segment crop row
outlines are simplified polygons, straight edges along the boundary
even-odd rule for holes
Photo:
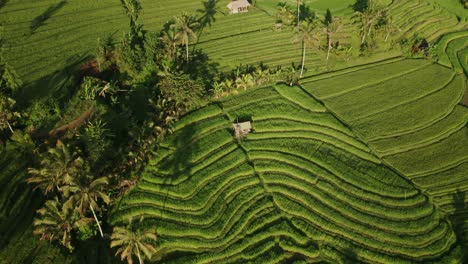
[[[272,117],[260,117],[253,120],[255,122],[254,126],[257,127],[257,124],[259,124],[266,128],[274,128],[274,124],[279,123],[285,123],[294,124],[297,126],[318,126],[325,127],[329,129],[332,129],[341,133],[349,136],[353,136],[353,132],[347,127],[346,127],[332,115],[329,113],[311,113],[307,115],[303,115],[297,116],[286,113],[279,113]]]
[[[327,112],[326,108],[316,100],[312,98],[310,94],[306,93],[302,88],[297,86],[289,87],[285,85],[276,85],[275,88],[278,93],[285,98],[291,102],[300,106],[303,108],[308,110],[312,112]]]
[[[318,216],[325,216],[330,219],[330,224],[338,226],[366,237],[372,238],[388,245],[388,247],[397,247],[420,248],[431,244],[450,230],[447,223],[441,222],[436,218],[431,220],[436,222],[435,225],[431,223],[419,231],[412,232],[405,228],[405,221],[398,222],[386,221],[380,218],[368,215],[341,203],[331,198],[329,194],[324,194],[317,190],[309,191],[303,188],[296,188],[279,183],[274,185],[268,185],[269,190],[274,193],[275,201],[277,193],[280,197],[285,197],[293,202],[299,203],[310,211],[309,215]]]
[[[422,98],[412,104],[390,110],[386,112],[358,120],[350,125],[354,128],[369,141],[407,134],[427,127],[436,123],[449,115],[453,110],[455,106],[460,100],[463,95],[463,78],[458,78],[443,89],[428,96]],[[420,109],[426,109],[423,111]]]
[[[374,155],[370,153],[368,149],[364,149],[360,144],[361,143],[350,138],[346,139],[346,137],[336,137],[336,135],[326,134],[331,131],[321,132],[323,131],[314,131],[312,126],[310,131],[304,130],[300,130],[296,131],[292,130],[281,132],[265,132],[252,134],[249,139],[251,140],[274,139],[305,139],[321,141],[321,142],[336,146],[336,147],[346,151],[361,158],[362,159],[378,163],[379,161]]]
[[[278,93],[271,85],[266,87],[248,89],[250,90],[247,92],[242,92],[238,95],[232,97],[228,97],[221,101],[222,107],[225,111],[230,111],[256,102],[279,97]]]
[[[402,245],[396,242],[405,236],[395,236],[394,238],[388,234],[382,234],[376,237],[377,230],[371,230],[363,226],[356,225],[340,215],[340,213],[330,213],[330,211],[322,208],[315,200],[294,191],[288,188],[278,188],[275,192],[275,201],[282,210],[291,215],[304,220],[317,227],[324,233],[330,236],[340,237],[360,247],[363,247],[371,251],[384,253],[405,258],[421,258],[425,256],[431,257],[444,252],[455,242],[455,236],[450,230],[447,223],[443,223],[427,237],[413,237],[410,239],[402,240]]]
[[[407,176],[428,174],[439,170],[451,167],[453,163],[456,164],[460,161],[468,159],[468,154],[465,147],[468,145],[468,138],[466,135],[466,128],[463,128],[449,137],[441,141],[429,146],[423,148],[417,149],[384,158],[394,165]]]
[[[208,106],[197,110],[186,115],[177,122],[173,127],[174,131],[176,131],[188,125],[198,122],[204,121],[204,120],[218,116],[222,114],[222,110],[219,106],[215,104],[212,104]]]
[[[416,68],[423,67],[429,64],[424,60],[402,60],[400,61],[392,62],[387,64],[377,65],[373,67],[367,68],[352,72],[346,72],[332,78],[326,78],[328,79],[306,81],[302,83],[305,88],[316,97],[320,98],[327,97],[341,93],[344,91],[351,90],[367,85],[380,82],[384,79],[390,76],[397,76],[403,73],[412,71]],[[366,80],[365,84],[362,80]]]
[[[369,86],[332,98],[323,98],[328,106],[341,113],[340,115],[349,122],[388,111],[397,107],[414,102],[439,90],[443,89],[451,83],[455,75],[450,69],[443,68],[438,65],[432,65],[409,75],[406,75],[388,80],[375,85]],[[431,86],[427,87],[429,82]]]
[[[302,160],[301,164],[307,164],[306,168],[314,175],[317,175],[321,181],[323,180],[333,184],[334,186],[342,191],[348,190],[361,199],[367,200],[371,202],[397,208],[408,206],[412,207],[424,202],[424,197],[420,196],[406,184],[406,191],[403,187],[398,187],[397,183],[398,179],[395,174],[390,177],[392,171],[387,171],[386,175],[375,168],[367,167],[366,173],[361,172],[357,169],[359,165],[353,159],[347,162],[351,165],[343,166],[347,163],[338,164],[339,160],[335,159],[327,152],[321,153],[320,148],[303,151],[291,144],[287,148],[275,147],[262,144],[252,144],[252,141],[244,143],[249,152],[254,150],[264,152],[269,151],[270,159],[279,155],[281,161],[287,164],[294,160]],[[369,170],[376,170],[381,177],[373,179],[372,174]],[[269,143],[278,144],[278,141],[271,140]],[[338,165],[341,165],[342,170],[334,168]],[[276,168],[278,166],[273,166],[275,162],[271,162],[272,168]],[[391,189],[387,186],[386,181],[393,188]],[[367,176],[365,181],[362,179],[365,174]],[[256,169],[259,170],[259,164],[256,164]],[[264,170],[269,170],[267,165]],[[330,163],[336,166],[329,166]],[[393,181],[388,178],[395,178]],[[345,173],[340,173],[340,171],[345,171]],[[275,161],[278,161],[278,156]],[[315,158],[319,154],[321,155]]]
[[[383,215],[390,220],[398,221],[402,219],[419,219],[424,218],[432,214],[433,210],[432,206],[422,196],[410,197],[406,200],[406,204],[400,204],[397,200],[387,201],[383,198],[379,201],[374,201],[366,197],[367,191],[356,188],[349,188],[348,184],[339,184],[344,181],[337,176],[321,172],[313,163],[307,164],[307,159],[303,159],[286,154],[263,151],[253,156],[255,163],[256,170],[262,173],[267,173],[274,178],[269,178],[263,177],[263,182],[274,182],[283,176],[283,183],[291,183],[286,179],[292,179],[297,182],[302,182],[303,186],[308,186],[314,188],[325,189],[331,192],[340,192],[343,196],[351,200],[342,200],[344,204],[349,203],[365,212],[371,208],[373,213],[384,212]],[[411,209],[417,209],[419,212],[411,211],[411,216],[407,214]],[[301,177],[305,178],[303,180],[297,179]]]
[[[171,169],[177,169],[178,173],[176,174],[173,173],[161,174],[160,170],[154,170],[148,173],[143,173],[144,179],[149,182],[169,186],[176,186],[183,182],[190,180],[194,176],[210,174],[211,169],[213,172],[220,171],[226,171],[245,162],[245,155],[240,150],[232,148],[232,144],[228,143],[219,149],[223,151],[219,151],[211,155],[206,159],[199,163],[193,165],[181,163],[179,164],[175,164],[176,168]],[[175,167],[170,164],[170,162],[167,166]],[[210,171],[206,170],[210,169]]]
[[[417,131],[396,137],[385,138],[369,142],[370,145],[381,153],[388,153],[397,152],[401,149],[409,148],[412,145],[418,145],[427,142],[436,142],[440,138],[445,137],[445,135],[450,135],[452,132],[457,131],[464,126],[468,119],[468,109],[460,106],[456,106],[453,112],[452,112],[445,118],[437,122],[432,125]]]

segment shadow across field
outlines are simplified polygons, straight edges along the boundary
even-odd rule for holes
[[[85,62],[91,59],[91,55],[81,55],[77,54],[68,59],[62,69],[54,72],[36,81],[30,83],[26,83],[22,89],[18,97],[18,105],[23,107],[28,105],[34,101],[44,99],[54,95],[59,100],[69,98],[80,81],[80,75],[79,70],[81,65]]]
[[[0,0],[0,9],[1,9],[7,4],[9,0]]]
[[[466,262],[468,255],[468,229],[466,216],[468,213],[468,204],[465,203],[466,193],[457,189],[457,192],[452,195],[453,203],[455,210],[453,214],[450,218],[450,220],[453,226],[454,231],[456,235],[458,244],[460,245],[465,253],[464,258]]]
[[[64,0],[56,4],[51,5],[45,12],[38,16],[33,19],[30,26],[31,34],[34,34],[37,29],[44,25],[46,21],[61,9],[67,4],[67,0]],[[9,1],[7,0],[0,0],[1,1]]]

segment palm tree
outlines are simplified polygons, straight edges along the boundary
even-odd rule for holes
[[[286,22],[287,25],[289,25],[293,24],[294,19],[294,15],[293,12],[290,7],[286,2],[282,2],[278,4],[277,14],[276,12],[276,14],[278,22],[280,21],[282,22]]]
[[[71,207],[67,203],[61,206],[59,202],[55,200],[49,200],[45,203],[44,207],[38,210],[39,218],[35,218],[33,222],[34,227],[33,234],[37,235],[41,235],[41,241],[46,239],[50,241],[57,240],[64,246],[70,250],[72,250],[71,239],[71,232],[73,228],[74,224]]]
[[[386,16],[385,19],[385,23],[384,27],[386,34],[386,36],[384,42],[387,42],[388,39],[391,34],[394,34],[401,31],[401,30],[394,22],[392,17],[390,16]]]
[[[18,113],[13,110],[14,106],[16,102],[12,98],[8,97],[2,93],[0,91],[0,131],[7,128],[9,129],[11,133],[14,133],[14,131],[10,123],[10,122]]]
[[[296,29],[295,31],[296,33],[293,39],[293,43],[302,43],[303,50],[302,53],[302,63],[301,67],[300,78],[302,78],[304,70],[305,61],[306,53],[306,48],[308,47],[312,48],[313,47],[318,47],[319,43],[319,40],[318,29],[315,23],[310,21],[303,21]]]
[[[169,27],[168,29],[163,31],[161,36],[160,39],[164,46],[169,58],[172,59],[176,57],[177,51],[177,46],[180,41],[179,34],[175,31],[174,27]]]
[[[361,13],[360,14],[362,23],[362,27],[361,32],[362,33],[361,44],[365,43],[367,38],[371,35],[373,29],[381,18],[385,16],[386,10],[383,8],[378,6],[371,3],[371,4],[368,9],[367,9]]]
[[[131,220],[127,227],[114,227],[113,233],[111,237],[111,248],[118,247],[116,254],[121,256],[121,260],[126,259],[129,264],[133,264],[133,257],[135,254],[138,258],[140,264],[143,264],[143,257],[146,256],[149,260],[155,252],[156,254],[156,248],[151,244],[156,241],[157,237],[153,230],[148,229],[143,231],[140,230],[132,231]],[[143,252],[143,256],[142,257],[141,252]]]
[[[55,148],[50,148],[45,156],[43,156],[40,163],[41,167],[39,169],[29,168],[28,172],[31,176],[25,181],[31,184],[36,184],[35,189],[39,188],[43,190],[46,195],[55,188],[59,193],[61,190],[61,186],[67,183],[78,174],[84,163],[82,158],[76,156],[76,154],[70,151],[67,146],[58,140]]]
[[[297,25],[301,24],[300,23],[300,9],[301,3],[302,1],[300,0],[295,1],[297,2]]]
[[[184,12],[180,17],[175,18],[176,22],[175,24],[176,32],[182,44],[186,45],[186,57],[187,63],[189,60],[189,48],[188,50],[189,43],[191,39],[197,39],[197,37],[195,33],[195,29],[199,26],[199,24],[194,16],[188,14],[188,13]]]
[[[80,177],[72,180],[71,184],[67,186],[67,191],[72,193],[67,202],[73,203],[82,217],[86,214],[88,208],[90,209],[96,222],[100,232],[101,237],[103,237],[103,232],[96,214],[95,212],[95,208],[98,209],[99,207],[97,203],[98,198],[101,198],[106,204],[110,204],[110,198],[106,194],[102,192],[103,188],[108,185],[108,181],[106,177],[102,177],[94,180],[90,183],[87,182],[87,177]]]
[[[340,31],[343,25],[342,24],[336,17],[333,21],[328,24],[324,30],[327,37],[327,55],[326,59],[328,63],[330,52],[332,48],[333,39],[334,35]]]
[[[198,39],[201,36],[203,29],[207,26],[211,27],[212,23],[216,21],[216,19],[215,15],[217,14],[218,10],[217,4],[219,3],[219,0],[209,0],[202,2],[203,6],[203,9],[198,9],[197,12],[201,13],[201,16],[198,21],[200,25],[200,30],[198,35]]]
[[[127,16],[130,18],[131,22],[132,23],[136,23],[137,20],[139,16],[139,14],[142,9],[142,8],[140,4],[137,0],[121,0],[122,5],[124,8]]]
[[[213,90],[212,88],[215,98],[217,99],[221,97],[223,93],[223,84],[219,82],[215,81],[213,85],[212,86]]]

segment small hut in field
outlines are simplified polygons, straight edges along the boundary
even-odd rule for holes
[[[230,14],[234,14],[248,12],[248,10],[251,5],[247,0],[232,0],[227,6],[227,7],[230,11]]]
[[[247,134],[251,132],[252,129],[251,122],[247,121],[248,122],[236,123],[233,124],[235,137],[238,139],[244,138]]]

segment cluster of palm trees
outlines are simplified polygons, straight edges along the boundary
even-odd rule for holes
[[[104,189],[108,184],[107,178],[103,177],[95,179],[90,174],[84,159],[75,152],[70,150],[62,141],[57,141],[56,146],[48,150],[41,158],[39,168],[30,168],[28,171],[30,176],[26,181],[31,184],[35,185],[34,189],[39,189],[43,192],[44,196],[52,198],[45,203],[45,207],[38,210],[39,217],[34,220],[34,234],[40,234],[42,239],[55,240],[59,240],[62,245],[71,250],[73,249],[72,244],[72,229],[88,224],[93,220],[88,216],[90,210],[102,238],[104,235],[96,211],[100,210],[101,206],[97,203],[101,201],[105,204],[110,204],[110,199]]]
[[[260,67],[256,68],[253,72],[247,72],[241,73],[240,68],[242,67],[239,67],[234,77],[232,78],[227,78],[222,81],[215,81],[212,87],[215,98],[220,98],[232,94],[237,94],[241,90],[246,90],[249,88],[261,85],[280,80],[280,70],[273,71]]]
[[[216,20],[215,15],[219,12],[217,5],[220,0],[208,0],[203,2],[203,8],[196,11],[202,15],[200,17],[184,12],[180,16],[176,16],[163,31],[160,39],[163,44],[167,54],[170,59],[175,59],[177,56],[178,46],[182,44],[185,48],[185,59],[188,64],[190,58],[189,53],[189,46],[192,41],[197,41],[200,37],[203,31],[207,26],[211,26]]]
[[[33,233],[40,236],[41,240],[57,241],[72,252],[74,237],[82,227],[90,226],[94,222],[97,226],[101,239],[105,237],[101,223],[98,217],[98,213],[103,211],[103,206],[110,204],[111,199],[106,192],[109,182],[107,177],[92,177],[85,160],[75,151],[59,140],[54,147],[49,149],[41,158],[38,168],[29,168],[28,171],[30,176],[26,181],[42,191],[45,197],[49,198],[45,203],[43,207],[39,209],[33,223],[34,229]],[[141,264],[145,256],[149,258],[157,251],[153,245],[157,237],[154,230],[141,231],[132,227],[130,219],[130,225],[123,227],[115,227],[111,236],[111,247],[118,247],[116,254],[120,254],[122,259],[126,259],[131,264],[133,256],[137,256]],[[143,252],[144,256],[139,253]]]
[[[286,2],[278,4],[277,17],[277,27],[285,24],[295,32],[292,43],[302,45],[302,59],[299,79],[303,77],[307,50],[318,50],[322,49],[321,41],[326,38],[326,60],[328,64],[331,52],[333,50],[336,36],[343,28],[343,22],[341,18],[336,17],[332,17],[331,13],[328,9],[324,23],[318,22],[314,14],[310,13],[309,15],[300,13],[301,9],[300,7],[305,5],[299,0],[297,0],[297,12],[292,11],[292,9]],[[356,11],[362,23],[361,34],[361,45],[365,44],[370,36],[372,38],[375,31],[383,29],[385,32],[385,41],[386,43],[390,35],[396,33],[400,30],[394,23],[386,8],[378,5],[371,1],[359,1],[355,4],[362,8]],[[308,10],[306,7],[302,9]]]
[[[17,112],[15,108],[16,101],[12,97],[13,94],[22,84],[15,72],[5,63],[2,63],[2,59],[0,56],[0,140],[1,138],[1,134],[3,130],[8,130],[12,135],[14,132],[13,125],[17,120],[21,118],[21,113]]]

